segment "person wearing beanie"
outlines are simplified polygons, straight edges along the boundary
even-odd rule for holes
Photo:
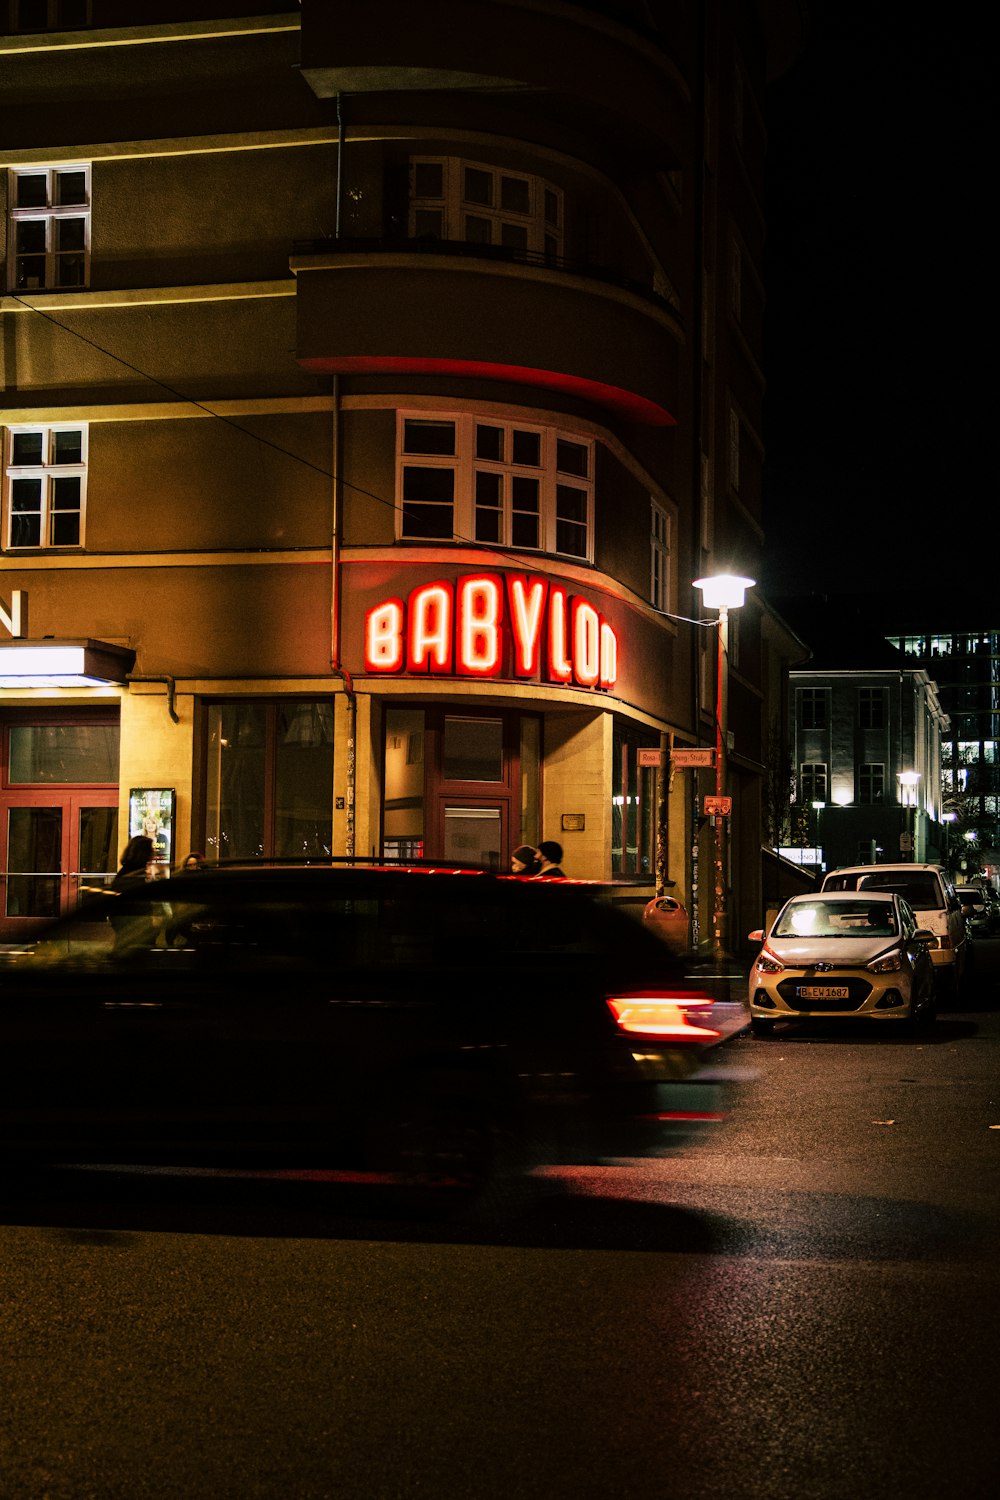
[[[538,874],[540,869],[538,852],[533,846],[521,845],[514,849],[511,858],[511,870],[516,875],[534,876]]]
[[[561,878],[566,878],[560,863],[564,854],[561,846],[557,841],[545,840],[540,843],[538,847],[539,864],[538,877]]]

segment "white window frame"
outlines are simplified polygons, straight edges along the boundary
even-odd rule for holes
[[[797,692],[798,696],[798,723],[801,730],[822,732],[829,728],[830,720],[830,709],[829,688],[798,688]],[[807,704],[813,711],[809,714],[805,713]],[[820,708],[819,715],[814,711]],[[822,722],[815,722],[819,717]],[[809,718],[813,722],[806,722]]]
[[[673,597],[672,578],[672,552],[673,518],[670,512],[651,496],[650,577],[650,601],[654,609],[666,614],[670,609]]]
[[[824,762],[802,762],[799,769],[799,800],[802,805],[810,805],[815,801],[827,802],[829,787],[828,764]],[[822,795],[817,794],[821,787]]]
[[[38,292],[85,289],[90,284],[91,204],[91,170],[89,162],[67,162],[55,165],[42,163],[8,169],[8,290],[32,295]],[[28,223],[40,223],[45,226],[44,279],[40,286],[19,285],[18,268],[20,258],[17,247],[18,226]],[[58,248],[59,224],[71,220],[83,220],[83,273],[81,280],[63,281],[59,280],[59,261],[80,254],[78,250],[63,252]],[[46,201],[44,206],[17,207],[19,178],[46,176]],[[57,202],[59,177],[81,172],[85,175],[85,195],[83,203],[61,205]]]
[[[502,248],[504,228],[516,229],[524,234],[524,245],[510,245],[511,250],[522,249],[550,258],[562,256],[564,244],[564,196],[561,190],[537,174],[515,171],[463,158],[440,156],[415,156],[410,158],[410,177],[408,233],[414,238],[427,234],[426,219],[427,214],[439,214],[440,232],[431,238],[477,243],[469,231],[468,219],[481,220],[490,227],[490,237],[477,242]],[[490,204],[475,203],[464,198],[465,173],[470,170],[486,174],[491,180]],[[441,168],[442,191],[439,196],[417,196],[416,191],[416,168],[420,165],[436,165]],[[502,205],[503,178],[527,185],[529,208],[525,214]],[[425,215],[425,223],[418,228],[419,214]]]
[[[592,437],[572,430],[512,418],[482,414],[400,409],[397,413],[396,466],[396,534],[398,541],[439,543],[446,540],[489,549],[548,553],[582,562],[593,562],[596,441]],[[422,537],[415,532],[404,532],[404,474],[407,467],[441,468],[454,474],[451,537]],[[405,446],[407,421],[454,423],[455,453],[447,455],[407,453]],[[498,476],[501,485],[500,534],[496,539],[476,536],[476,473]],[[513,482],[518,477],[538,480],[538,545],[514,541],[517,510]],[[476,457],[476,427],[498,428],[504,432],[503,460]],[[587,473],[585,478],[557,467],[560,441],[585,449]],[[514,431],[539,437],[539,465],[512,462]],[[585,522],[560,514],[560,487],[570,489],[584,496]],[[582,551],[567,551],[557,545],[563,525],[575,527],[584,539]]]
[[[83,548],[85,532],[89,432],[87,422],[67,422],[50,424],[17,424],[7,428],[5,446],[4,492],[4,549],[9,552],[76,549]],[[39,484],[39,538],[37,542],[19,543],[14,540],[13,490],[17,479],[37,480]],[[54,507],[55,480],[74,477],[79,478],[78,540],[74,542],[58,542],[53,540],[54,523],[61,512]],[[14,438],[24,433],[39,433],[42,439],[42,461],[36,464],[14,463]],[[80,433],[80,461],[72,464],[54,462],[53,436],[61,432]]]

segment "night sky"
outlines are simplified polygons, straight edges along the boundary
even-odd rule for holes
[[[836,5],[812,2],[813,30],[799,64],[769,91],[765,522],[767,527],[762,585],[771,598],[798,593],[937,588],[943,583],[995,594],[1000,545],[995,538],[995,464],[991,462],[996,425],[997,285],[986,264],[995,260],[996,94],[988,36],[977,32],[965,6],[932,14],[876,3]]]

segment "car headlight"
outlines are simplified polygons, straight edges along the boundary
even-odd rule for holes
[[[899,951],[893,951],[871,962],[867,967],[873,973],[898,972],[902,967],[902,960]]]
[[[759,973],[772,974],[780,972],[785,968],[785,964],[773,954],[764,949],[759,955],[756,966]]]

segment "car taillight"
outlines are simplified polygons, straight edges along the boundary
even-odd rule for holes
[[[620,1029],[629,1034],[668,1038],[674,1041],[703,1042],[720,1039],[721,1033],[713,1028],[697,1026],[688,1020],[685,1012],[690,1009],[702,1011],[711,1007],[713,1001],[709,997],[682,994],[670,995],[644,993],[611,997],[607,997],[607,1004]]]

